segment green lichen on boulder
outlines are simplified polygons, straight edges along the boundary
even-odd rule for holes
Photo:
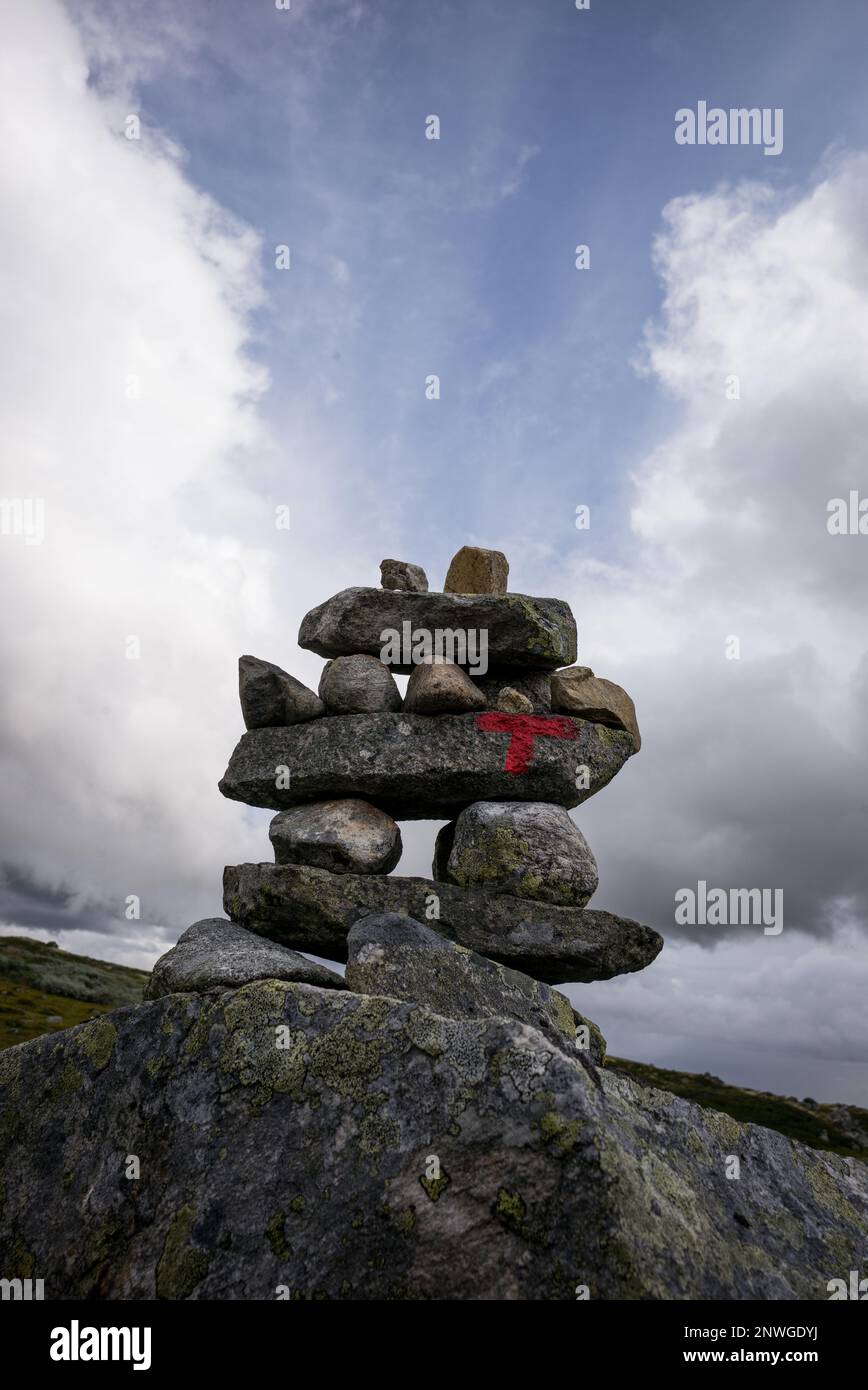
[[[346,974],[347,986],[356,993],[387,996],[421,1004],[434,1013],[450,1018],[510,1017],[539,1029],[561,1047],[575,1047],[576,1017],[568,999],[546,984],[448,941],[423,924],[398,914],[368,915],[354,926],[348,936],[349,957]]]
[[[574,1286],[587,1283],[592,1299],[828,1299],[827,1281],[863,1267],[868,1231],[868,1167],[856,1160],[823,1153],[587,1064],[526,1023],[497,1018],[449,1020],[411,1003],[271,980],[219,995],[171,995],[112,1013],[113,1045],[77,1030],[28,1042],[4,1055],[0,1069],[0,1166],[5,1187],[0,1217],[0,1264],[7,1275],[30,1269],[45,1279],[46,1298],[275,1299],[287,1287],[297,1299],[575,1299]],[[58,1083],[70,1067],[83,1083],[64,1095]],[[137,1181],[125,1176],[130,1153],[140,1160]],[[727,1173],[733,1155],[740,1160],[739,1182]]]

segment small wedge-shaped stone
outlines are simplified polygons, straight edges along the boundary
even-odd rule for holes
[[[498,692],[494,708],[501,712],[517,714],[522,713],[534,713],[533,703],[529,697],[513,686],[504,686]]]
[[[482,692],[460,666],[440,661],[431,661],[416,666],[409,679],[403,706],[404,710],[411,713],[432,715],[446,713],[460,713],[484,709],[486,702]]]
[[[402,698],[393,676],[388,668],[374,656],[356,654],[339,657],[329,662],[324,669],[319,684],[319,694],[332,715],[395,712],[401,708]]]
[[[513,675],[508,681],[497,677],[481,677],[476,679],[476,683],[482,691],[486,700],[486,708],[506,712],[523,712],[524,707],[520,709],[507,708],[507,704],[512,704],[512,695],[508,692],[514,692],[524,697],[528,701],[531,712],[539,714],[551,713],[551,672],[528,672],[521,675]]]
[[[241,863],[224,869],[224,910],[234,920],[254,931],[291,947],[334,960],[347,960],[347,932],[367,912],[396,912],[426,923],[435,931],[475,952],[549,983],[593,981],[643,969],[654,960],[664,943],[658,933],[645,925],[600,910],[563,907],[457,887],[427,879],[392,876],[336,874],[303,866]]]
[[[325,706],[315,693],[277,666],[250,655],[244,655],[239,658],[239,694],[245,726],[249,729],[276,726],[286,726],[320,717],[325,713]]]
[[[509,567],[506,557],[501,551],[468,546],[464,546],[456,554],[450,563],[444,584],[444,591],[463,594],[505,594],[507,590]]]
[[[633,700],[622,687],[608,680],[598,677],[587,667],[573,667],[555,672],[551,678],[552,706],[554,711],[568,713],[628,731],[633,739],[636,752],[641,748],[641,738]]]
[[[413,1001],[447,1018],[508,1018],[534,1026],[561,1045],[575,1047],[576,1027],[574,1011],[568,999],[550,986],[456,944],[415,920],[397,913],[368,915],[353,926],[348,935],[347,987],[354,992]]]
[[[399,862],[402,850],[401,830],[391,817],[362,799],[351,798],[315,803],[310,803],[279,813],[271,822],[269,832],[277,863],[306,864],[339,873],[350,872],[364,874],[389,873]]]
[[[584,907],[599,885],[596,861],[585,838],[563,806],[526,802],[480,802],[465,809],[454,823],[440,830],[435,858],[435,878],[445,856],[445,878],[463,888],[477,888],[555,904]]]
[[[280,810],[309,801],[361,796],[397,819],[453,819],[468,805],[479,800],[540,801],[573,807],[605,786],[633,753],[633,741],[627,732],[561,716],[514,716],[487,711],[478,714],[444,715],[434,718],[406,713],[328,717],[290,728],[251,730],[241,737],[219,786],[225,796],[248,804]]]
[[[394,670],[408,672],[422,660],[438,654],[467,668],[472,678],[490,671],[549,670],[572,663],[576,656],[576,625],[568,604],[562,600],[511,594],[410,593],[359,587],[346,589],[310,611],[301,622],[298,645],[329,658],[361,652],[379,657]]]
[[[233,989],[257,980],[278,979],[340,989],[346,988],[341,976],[292,950],[253,933],[223,918],[201,920],[186,930],[173,948],[158,960],[145,990],[145,999],[156,999],[168,994]]]
[[[421,592],[427,592],[429,587],[427,577],[424,570],[415,564],[391,559],[385,559],[380,563],[382,589]]]

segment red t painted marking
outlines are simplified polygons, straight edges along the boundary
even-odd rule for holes
[[[507,733],[511,736],[507,751],[505,770],[513,774],[521,774],[529,769],[533,756],[534,738],[541,736],[549,736],[561,739],[574,740],[578,737],[578,729],[569,718],[526,715],[515,715],[490,712],[477,716],[477,724],[481,731]]]

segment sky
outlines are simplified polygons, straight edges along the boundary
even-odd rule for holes
[[[597,855],[601,882],[592,904],[654,925],[667,945],[648,971],[566,991],[604,1030],[612,1053],[795,1095],[868,1105],[868,627],[865,620],[868,534],[829,534],[830,499],[868,496],[868,109],[864,81],[868,10],[860,0],[704,3],[683,0],[475,0],[475,4],[342,0],[151,1],[5,0],[0,5],[0,393],[0,497],[40,503],[38,538],[4,514],[0,763],[3,790],[0,930],[56,940],[67,949],[148,967],[194,919],[219,914],[222,865],[268,859],[267,815],[221,799],[216,786],[241,730],[235,662],[246,651],[276,662],[315,688],[322,662],[295,645],[303,613],[344,586],[376,583],[386,555],[421,563],[436,589],[461,544],[497,547],[509,556],[511,590],[569,599],[579,627],[579,661],[627,688],[636,703],[644,747],[607,789],[572,814]],[[675,893],[696,884],[782,891],[784,930],[677,925]],[[781,110],[784,147],[677,143],[675,112],[699,104]],[[402,873],[428,873],[436,824],[405,824]]]

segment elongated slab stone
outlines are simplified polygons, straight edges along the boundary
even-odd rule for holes
[[[489,670],[555,669],[575,662],[577,646],[576,623],[566,601],[513,594],[458,594],[434,592],[402,592],[356,586],[342,591],[306,614],[299,631],[299,645],[327,658],[364,652],[378,657],[396,671],[408,672],[426,656],[440,655],[470,669],[470,675],[483,675]],[[453,646],[453,634],[463,634],[465,649]],[[442,634],[443,650],[437,650],[437,633]],[[426,633],[431,646],[421,655]],[[388,651],[389,633],[396,635]]]
[[[290,947],[342,962],[347,960],[347,937],[352,926],[368,913],[396,912],[417,919],[457,944],[551,984],[595,981],[641,970],[655,959],[664,942],[653,929],[601,910],[564,907],[460,888],[422,878],[338,875],[304,866],[243,864],[224,868],[224,909],[229,917],[251,931]]]
[[[307,801],[362,796],[397,819],[453,819],[467,805],[479,800],[542,801],[572,808],[605,786],[634,751],[629,733],[567,716],[511,715],[487,712],[480,714],[425,716],[402,713],[329,717],[289,727],[252,730],[241,737],[219,786],[224,796],[255,806],[279,810]]]

